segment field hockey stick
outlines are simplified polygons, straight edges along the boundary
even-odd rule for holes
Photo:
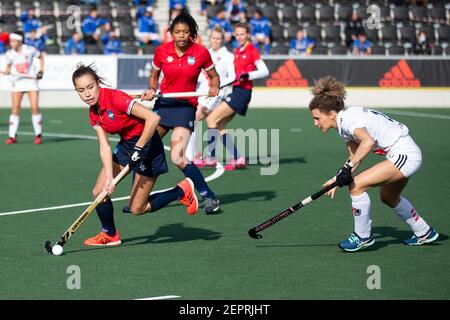
[[[161,94],[163,93],[159,93],[155,95],[155,98],[172,98],[189,97],[193,97],[208,96],[208,92],[199,92],[193,91],[195,92],[183,92],[167,93]],[[233,81],[225,84],[220,87],[219,89],[223,89],[223,88],[232,84],[236,81],[234,79]],[[141,99],[142,95],[130,95],[135,99]]]
[[[103,201],[108,195],[107,191],[102,191],[97,197],[79,217],[67,230],[61,237],[55,245],[65,246],[64,245],[76,231],[80,226],[89,216],[99,204],[103,202]],[[116,186],[121,180],[126,177],[129,172],[129,164],[122,169],[122,170],[113,180]],[[44,244],[44,248],[48,253],[52,254],[52,248],[51,243],[48,239]]]
[[[335,182],[330,185],[317,192],[305,199],[275,216],[261,224],[253,228],[248,231],[249,236],[255,239],[259,239],[263,237],[257,233],[266,229],[300,209],[315,200],[334,188],[338,186],[338,182]]]
[[[161,94],[163,93],[159,93],[154,96],[157,98],[171,98],[190,97],[195,97],[206,96],[209,94],[205,92],[197,92],[193,91],[195,92],[181,92],[167,93]],[[142,95],[130,95],[134,98],[137,99],[141,99]]]

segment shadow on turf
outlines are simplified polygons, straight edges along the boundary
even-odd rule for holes
[[[246,201],[269,201],[273,200],[276,196],[276,192],[272,191],[257,191],[253,192],[244,193],[228,194],[220,194],[217,196],[221,204],[226,205],[237,202]],[[182,207],[183,205],[179,203],[173,202],[165,207],[178,207],[178,206]],[[122,208],[122,213],[128,214],[130,213],[128,205]],[[203,208],[203,206],[199,198],[199,208]]]
[[[303,164],[307,163],[306,159],[303,157],[300,157],[296,158],[285,158],[279,159],[279,164],[292,164],[292,163],[296,164],[301,163]]]
[[[404,229],[400,230],[394,227],[386,226],[380,227],[373,227],[372,231],[375,238],[375,244],[367,249],[367,251],[373,251],[392,244],[403,244],[404,240],[411,238],[412,234],[412,231]],[[448,236],[439,232],[439,230],[435,230],[439,233],[439,238],[433,243],[426,245],[431,245],[436,246],[441,245],[440,242],[450,239]],[[387,237],[392,238],[388,240],[382,240]]]
[[[192,227],[186,227],[181,223],[176,223],[168,225],[159,227],[157,231],[153,235],[149,235],[131,238],[123,239],[121,242],[127,246],[132,245],[148,244],[149,243],[153,244],[178,242],[198,240],[217,240],[223,235],[217,232],[205,229]],[[130,243],[130,242],[140,241],[137,243]]]
[[[152,235],[148,235],[124,239],[123,238],[121,247],[149,244],[153,244],[168,243],[189,241],[200,240],[204,240],[208,241],[213,240],[218,240],[222,235],[221,233],[201,228],[186,227],[181,223],[177,223],[159,227],[157,231]],[[107,249],[113,247],[87,247],[84,249],[67,251],[62,255],[69,253]]]
[[[366,252],[375,251],[391,244],[403,244],[404,240],[411,238],[412,232],[408,230],[400,230],[394,227],[384,226],[382,227],[374,227],[372,231],[375,238],[375,244],[365,249],[357,252]],[[255,247],[262,248],[290,247],[324,247],[328,246],[333,247],[337,247],[338,242],[332,244],[306,244],[264,245],[258,245]],[[427,244],[427,246],[431,245],[436,246],[442,245],[440,242],[448,240],[449,236],[445,234],[439,233],[438,229],[439,237],[436,241],[431,244]],[[385,238],[393,238],[395,239],[383,240]]]

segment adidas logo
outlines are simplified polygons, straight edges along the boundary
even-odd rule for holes
[[[396,65],[391,68],[389,72],[385,73],[383,78],[379,82],[379,87],[421,87],[420,80],[415,78],[414,74],[405,60],[400,60]]]
[[[308,87],[308,81],[302,77],[302,75],[295,62],[291,59],[289,59],[273,73],[270,78],[266,82],[267,87]]]

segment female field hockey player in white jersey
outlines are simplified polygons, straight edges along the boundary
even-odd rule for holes
[[[327,186],[337,180],[340,187],[349,186],[355,225],[353,234],[338,244],[341,249],[352,252],[374,244],[374,240],[371,230],[371,201],[366,191],[373,187],[380,186],[380,197],[383,203],[391,207],[400,218],[407,223],[413,232],[412,238],[403,241],[407,245],[421,245],[435,241],[439,235],[418,213],[413,205],[405,198],[400,196],[410,177],[420,168],[422,161],[422,155],[420,149],[409,135],[409,130],[405,125],[398,122],[377,111],[362,107],[354,107],[348,108],[344,106],[346,92],[343,84],[331,76],[318,79],[311,91],[314,96],[309,106],[316,127],[325,133],[331,128],[335,128],[347,144],[349,159],[339,171],[335,177],[326,182],[323,186]],[[363,160],[371,151],[385,156],[385,160],[352,177],[353,173]],[[327,193],[333,198],[336,188]]]
[[[234,56],[224,45],[225,32],[220,26],[216,25],[212,30],[209,38],[211,46],[209,50],[217,72],[219,75],[221,85],[230,84],[220,90],[218,96],[214,97],[199,97],[196,115],[196,121],[200,121],[204,119],[220,104],[224,97],[231,93],[232,89],[231,83],[235,80],[234,61]],[[195,150],[196,142],[196,133],[194,132],[191,136],[185,155],[199,167],[210,166],[215,167],[217,161],[208,162],[208,157],[204,159],[197,155]],[[209,88],[209,81],[207,76],[203,71],[200,75],[198,80],[197,91],[202,92],[208,92]]]
[[[6,52],[6,56],[7,66],[5,71],[1,71],[1,74],[10,75],[12,86],[11,94],[12,96],[12,110],[9,121],[9,136],[5,144],[13,144],[17,142],[16,136],[19,125],[22,97],[23,98],[24,93],[28,92],[30,102],[32,117],[32,122],[35,133],[34,144],[41,144],[42,140],[41,136],[42,132],[42,116],[39,110],[38,102],[39,94],[38,80],[42,78],[44,67],[44,57],[38,50],[33,47],[23,44],[24,37],[22,32],[10,33],[10,43],[11,49]],[[34,62],[35,58],[39,58],[39,67]]]

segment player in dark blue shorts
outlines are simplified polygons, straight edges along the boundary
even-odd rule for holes
[[[176,187],[165,192],[150,195],[158,176],[168,171],[163,145],[160,136],[156,131],[159,121],[159,116],[139,104],[131,97],[122,91],[101,87],[103,81],[90,66],[79,65],[72,78],[74,86],[81,99],[90,106],[89,117],[92,125],[96,131],[100,148],[100,156],[103,165],[92,193],[95,199],[103,190],[110,194],[115,190],[114,178],[128,163],[135,174],[129,205],[132,213],[136,215],[157,211],[171,202],[178,199],[187,207],[187,212],[191,215],[195,214],[198,208],[198,202],[194,193],[192,181],[187,178]],[[114,210],[111,199],[108,197],[103,203],[97,206],[96,210],[104,230],[95,236],[86,240],[84,244],[90,246],[115,246],[121,244],[120,236],[115,226],[113,214]],[[112,152],[107,134],[119,134],[120,140]]]
[[[142,100],[152,100],[155,96],[159,77],[162,71],[164,75],[160,88],[161,93],[186,92],[195,91],[199,75],[203,68],[206,72],[210,80],[209,96],[218,96],[220,80],[208,50],[196,43],[198,27],[194,19],[184,11],[174,19],[169,28],[169,32],[174,40],[157,48],[152,63],[153,67],[149,81],[149,89],[142,94]],[[154,110],[161,118],[158,128],[158,132],[162,138],[171,130],[171,160],[183,173],[193,181],[196,189],[204,199],[204,207],[207,214],[219,213],[219,202],[214,193],[209,187],[199,169],[188,160],[185,155],[187,145],[194,128],[197,101],[196,97],[188,98],[172,99],[160,98],[156,100]]]

